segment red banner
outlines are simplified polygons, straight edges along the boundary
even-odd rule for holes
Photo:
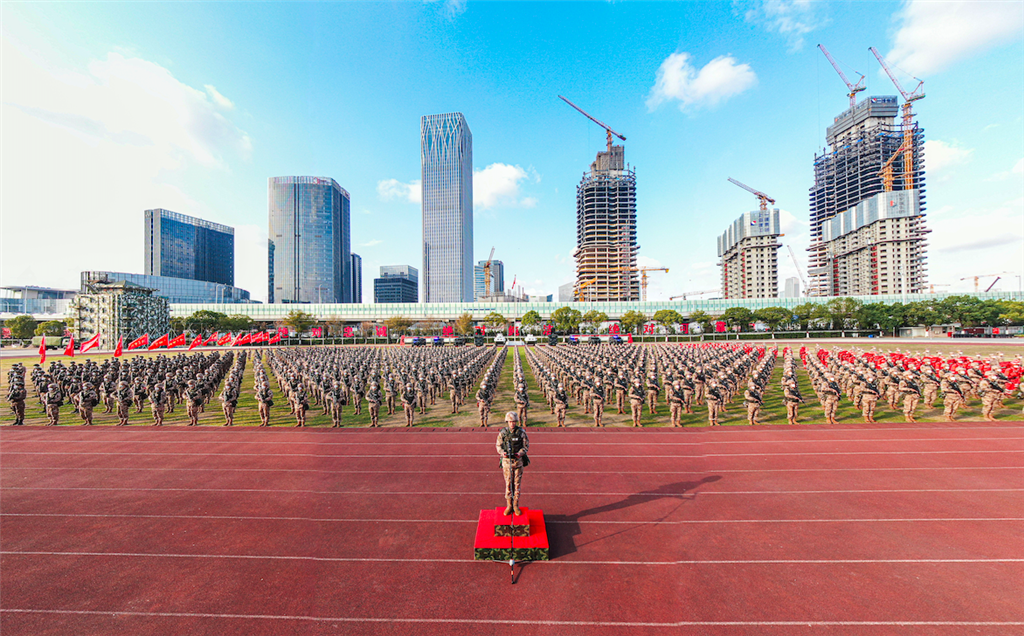
[[[128,350],[130,351],[141,347],[148,346],[149,342],[149,337],[147,333],[131,342],[128,346]],[[121,340],[119,337],[119,343]]]
[[[197,335],[193,340],[190,345],[188,349],[189,351],[193,350],[197,346],[202,345],[205,339],[202,335]]]
[[[343,337],[347,338],[351,338],[354,337],[354,330],[352,327],[346,326],[343,331]]]
[[[278,332],[278,334],[276,334],[268,340],[268,344],[275,344],[281,340],[281,336]]]
[[[219,332],[215,332],[204,342],[204,346],[208,346],[212,344],[216,344],[220,336]]]
[[[12,336],[12,332],[10,328],[2,327],[4,328],[0,328],[0,337],[7,338],[11,338]]]
[[[121,356],[123,352],[122,345],[123,337],[119,337],[119,339],[115,349],[114,354],[113,354],[115,358]]]
[[[69,341],[65,349],[64,354],[66,356],[74,357],[75,353],[74,339],[73,335],[69,337]]]
[[[217,346],[224,346],[232,342],[233,338],[232,334],[229,332],[224,336],[217,341]]]
[[[40,365],[45,364],[46,356],[45,334],[41,339],[41,341],[38,352],[40,356]]]
[[[185,345],[186,341],[185,335],[183,333],[173,339],[169,340],[167,344],[167,348],[172,348]]]
[[[250,343],[251,338],[249,334],[245,333],[246,334],[240,334],[235,340],[232,345],[233,346],[245,345]]]
[[[285,338],[289,337],[289,331],[288,327],[279,327],[277,330],[277,335]]]
[[[167,346],[169,341],[169,334],[165,334],[153,342],[148,346],[148,350],[152,351],[161,347]]]
[[[253,335],[250,341],[250,344],[259,344],[267,340],[269,336],[266,332],[260,332]]]
[[[323,329],[320,327],[313,327],[311,330],[311,334],[313,338],[318,338],[322,337],[323,333]]]
[[[377,337],[388,337],[388,331],[387,326],[377,326],[375,332]]]
[[[81,344],[80,353],[85,353],[91,349],[98,347],[101,334],[97,333],[91,338]]]
[[[442,330],[442,336],[447,337],[454,337],[454,327],[450,325],[446,325]]]

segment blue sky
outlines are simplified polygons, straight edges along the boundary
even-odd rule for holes
[[[331,176],[352,194],[352,248],[364,258],[364,301],[372,301],[372,280],[381,264],[421,264],[419,118],[425,114],[462,111],[474,135],[475,259],[484,259],[492,246],[506,267],[506,286],[516,277],[529,293],[552,293],[574,277],[575,187],[604,143],[604,131],[557,99],[561,93],[625,136],[626,159],[637,170],[640,263],[671,268],[651,276],[650,299],[719,286],[714,239],[741,213],[756,208],[756,199],[725,180],[731,176],[775,197],[787,237],[803,268],[813,156],[823,148],[825,129],[848,104],[844,85],[815,45],[824,43],[852,79],[864,73],[869,94],[897,94],[867,49],[874,45],[893,63],[908,90],[922,77],[927,97],[914,105],[926,134],[930,277],[938,292],[973,288],[963,277],[1010,271],[997,287],[1016,290],[1024,263],[1024,8],[1020,2],[901,2],[837,3],[772,0],[763,2],[599,3],[3,3],[0,120],[0,283],[77,287],[80,270],[95,269],[142,272],[142,210],[159,206],[236,227],[236,284],[266,299],[267,177],[287,175]],[[39,237],[46,228],[57,253],[39,259]],[[780,279],[796,274],[785,247],[780,254]]]

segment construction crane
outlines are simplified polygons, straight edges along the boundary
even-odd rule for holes
[[[818,47],[823,53],[846,85],[849,91],[848,96],[850,100],[850,107],[851,111],[855,108],[856,102],[856,97],[857,93],[865,90],[865,75],[857,73],[861,78],[856,85],[850,83],[848,79],[823,44],[819,44]]]
[[[1012,272],[1001,272],[996,274],[980,275],[965,277],[960,279],[961,281],[968,280],[973,280],[974,284],[974,289],[975,293],[979,293],[979,279],[989,277],[996,277],[996,281],[992,281],[994,282],[986,289],[986,292],[1000,279],[1002,274],[1012,274]]]
[[[647,272],[652,271],[662,271],[666,273],[669,273],[669,268],[659,267],[660,268],[646,267],[638,268],[635,270],[641,272],[642,301],[646,302],[647,298]]]
[[[576,290],[576,300],[579,301],[580,299],[581,293],[584,288],[596,282],[597,279],[590,279],[581,283],[580,283]]]
[[[768,208],[768,204],[774,204],[775,200],[762,192],[756,190],[730,177],[728,181],[755,195],[759,199],[760,205],[760,209],[762,212],[766,212]]]
[[[914,189],[914,156],[912,122],[913,118],[912,103],[925,97],[923,90],[923,80],[916,78],[919,84],[912,92],[908,93],[899,82],[875,47],[868,47],[903,97],[905,101],[902,107],[903,133],[903,143],[904,175],[906,189]]]
[[[935,287],[948,287],[951,285],[947,284],[931,284],[929,285],[930,289],[930,293],[934,294],[935,292]]]
[[[613,143],[612,135],[614,135],[623,141],[627,140],[624,136],[614,131],[608,126],[587,113],[563,96],[559,95],[558,97],[592,121],[606,130],[607,140],[607,149],[610,153]]]
[[[795,268],[796,268],[799,277],[802,285],[802,289],[803,295],[807,295],[809,291],[807,283],[803,273],[798,263],[794,252],[792,246],[787,244],[788,249]]]
[[[493,258],[495,247],[492,246],[488,259],[484,265],[483,269],[483,273],[485,289],[485,298],[491,296],[491,265]]]
[[[720,293],[722,289],[712,289],[710,290],[701,290],[684,292],[681,294],[669,297],[669,301],[674,300],[681,298],[684,300],[689,296],[696,295],[700,295],[708,293]]]
[[[894,181],[894,176],[892,167],[895,160],[901,156],[910,146],[906,140],[904,141],[888,160],[885,163],[882,168],[877,174],[882,178],[883,184],[883,191],[888,192],[893,191]],[[907,173],[904,173],[906,178]]]

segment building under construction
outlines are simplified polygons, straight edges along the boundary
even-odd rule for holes
[[[809,296],[847,296],[923,292],[926,286],[924,204],[924,132],[912,118],[909,108],[905,107],[902,122],[897,120],[899,105],[896,96],[868,97],[841,114],[827,130],[828,149],[814,160],[815,183],[810,192]]]
[[[778,281],[777,250],[781,247],[780,236],[779,209],[770,210],[758,210],[746,213],[739,217],[717,240],[717,248],[721,269],[723,298],[778,298]]]
[[[599,153],[577,188],[577,247],[574,253],[576,265],[575,295],[578,299],[599,302],[640,300],[640,286],[637,273],[636,196],[636,173],[624,162],[624,147],[609,144],[608,150]]]

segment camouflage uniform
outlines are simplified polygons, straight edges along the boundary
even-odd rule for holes
[[[518,426],[511,429],[507,426],[500,431],[496,441],[496,450],[501,458],[501,465],[505,482],[505,497],[507,502],[506,515],[513,513],[517,515],[521,514],[518,503],[520,496],[524,465],[523,458],[529,451],[529,441],[524,429]]]
[[[746,390],[744,394],[744,400],[747,408],[748,422],[751,426],[758,424],[757,418],[763,405],[763,396],[757,389],[755,385],[751,383]]]

